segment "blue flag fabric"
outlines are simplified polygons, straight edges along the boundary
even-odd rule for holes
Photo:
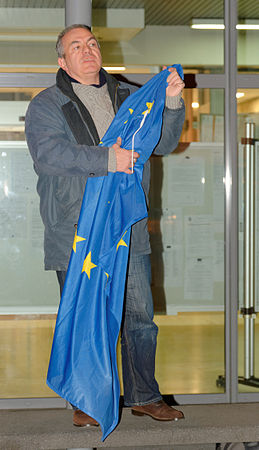
[[[119,172],[111,173],[107,176],[88,179],[85,191],[66,278],[57,318],[47,378],[48,386],[66,400],[95,419],[100,424],[103,434],[103,440],[111,433],[118,423],[120,390],[116,359],[116,349],[121,323],[131,226],[148,215],[145,198],[141,184],[143,167],[160,138],[167,82],[168,70],[164,70],[154,77],[140,89],[125,100],[100,144],[104,146],[112,146],[120,135],[122,139],[122,148],[134,149],[140,156],[131,175]],[[181,77],[183,77],[181,65],[175,65]]]

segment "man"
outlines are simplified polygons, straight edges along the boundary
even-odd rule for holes
[[[26,115],[26,133],[28,145],[34,162],[34,168],[39,177],[37,188],[40,198],[40,210],[45,229],[44,240],[45,270],[56,270],[61,292],[63,288],[75,231],[74,226],[77,222],[87,177],[105,176],[109,172],[124,172],[130,176],[139,155],[134,151],[132,168],[131,151],[121,148],[121,141],[119,137],[111,148],[97,146],[121,104],[136,88],[124,82],[118,82],[101,68],[102,60],[98,42],[86,25],[73,25],[60,32],[57,42],[58,61],[60,68],[57,74],[56,85],[45,90],[32,100]],[[124,317],[122,325],[121,336],[124,395],[124,404],[132,407],[132,412],[137,415],[148,415],[157,420],[177,420],[184,417],[182,412],[170,407],[163,402],[154,374],[157,328],[153,321],[153,303],[150,285],[150,263],[149,259],[150,247],[146,218],[133,226],[127,279],[125,293]],[[184,119],[184,108],[181,94],[184,84],[175,69],[171,68],[167,81],[166,98],[161,139],[155,149],[156,154],[170,153],[177,146]],[[78,426],[98,425],[95,420],[79,410],[74,410],[73,423]],[[149,163],[145,164],[142,183],[146,198],[148,198],[150,172]]]

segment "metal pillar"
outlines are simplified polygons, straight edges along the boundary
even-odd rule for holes
[[[244,320],[244,377],[239,377],[239,382],[247,385],[259,387],[259,380],[254,377],[254,353],[255,349],[254,345],[255,325],[254,321],[256,316],[255,308],[256,290],[256,271],[257,232],[256,219],[257,215],[256,210],[256,201],[257,169],[254,134],[255,128],[255,124],[248,121],[245,125],[245,138],[241,140],[244,145],[244,294],[243,307],[241,310]]]
[[[237,17],[237,4],[236,0],[225,0],[224,4],[225,22],[225,35],[224,54],[225,76],[225,143],[225,240],[226,244],[225,253],[225,297],[226,319],[225,326],[226,354],[225,361],[226,369],[225,384],[228,401],[233,402],[237,401],[238,394],[237,381],[238,377],[237,356],[237,341],[238,337],[237,328],[238,295],[238,190],[237,136],[236,105],[237,49],[236,29]]]
[[[65,27],[69,26],[73,24],[83,24],[88,25],[90,28],[92,24],[92,1],[90,0],[66,0],[65,5]]]

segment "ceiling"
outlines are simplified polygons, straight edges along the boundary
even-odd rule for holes
[[[156,0],[92,0],[93,8],[98,9],[115,8],[124,9],[145,8],[145,25],[189,25],[192,18],[223,18],[224,4],[223,0],[159,0],[159,2]],[[0,0],[0,7],[17,8],[63,8],[65,4],[65,0]],[[259,1],[253,0],[238,0],[238,6],[239,18],[245,19],[259,19]]]

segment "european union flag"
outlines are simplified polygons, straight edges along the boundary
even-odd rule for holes
[[[111,173],[107,176],[88,179],[83,200],[65,284],[58,313],[47,379],[47,385],[59,395],[95,419],[101,426],[104,440],[118,424],[120,390],[116,359],[116,347],[121,324],[126,273],[129,249],[131,225],[147,216],[145,196],[141,185],[143,166],[152,153],[160,138],[167,82],[168,70],[163,70],[136,92],[125,100],[104,137],[101,146],[112,146],[120,135],[123,148],[132,149],[140,154],[132,175],[119,172]],[[181,65],[176,65],[178,71],[182,77]]]

